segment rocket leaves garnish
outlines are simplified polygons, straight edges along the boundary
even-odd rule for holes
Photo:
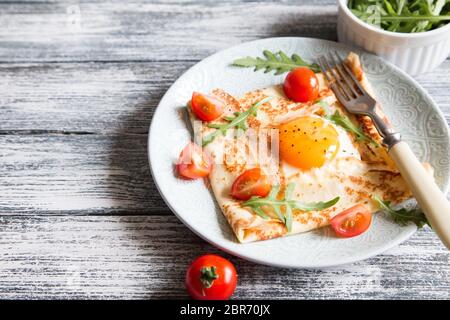
[[[325,118],[349,132],[355,135],[356,139],[362,141],[368,141],[377,147],[380,145],[376,141],[366,135],[362,129],[362,128],[356,125],[351,121],[349,117],[343,114],[336,110],[333,114],[330,110],[328,104],[324,101],[320,101],[317,103],[321,106],[325,113]]]
[[[305,203],[291,199],[296,184],[291,183],[286,186],[283,199],[279,199],[278,196],[280,189],[280,185],[273,186],[269,194],[265,197],[254,196],[242,204],[243,207],[249,207],[257,214],[263,218],[268,220],[269,216],[264,212],[263,207],[272,208],[278,219],[285,224],[288,232],[291,232],[292,228],[292,213],[293,209],[296,209],[304,211],[309,211],[322,210],[330,207],[334,205],[339,201],[339,196],[326,202],[321,202]]]
[[[422,32],[435,29],[441,27],[450,21],[450,0],[348,0],[348,6],[354,15],[363,21],[389,31],[396,32],[407,33]]]
[[[275,70],[275,75],[279,75],[298,67],[307,67],[316,73],[321,72],[320,68],[317,64],[313,63],[309,63],[304,60],[298,55],[294,54],[290,57],[281,51],[274,53],[268,50],[263,51],[264,58],[258,57],[248,57],[237,59],[232,63],[233,66],[244,67],[254,67],[254,71],[262,70],[263,68],[265,73]]]
[[[390,201],[383,201],[379,196],[374,196],[373,199],[379,205],[380,209],[389,214],[397,224],[398,223],[402,225],[406,225],[412,221],[418,228],[422,228],[425,224],[430,225],[426,217],[420,208],[414,208],[409,210],[405,208],[395,209],[391,207]]]
[[[370,139],[364,133],[362,129],[354,124],[350,119],[350,118],[336,110],[335,113],[329,115],[328,114],[326,118],[337,125],[354,134],[357,140],[365,140],[369,141]]]
[[[223,118],[228,122],[224,124],[208,124],[208,127],[211,128],[218,129],[210,134],[203,138],[202,142],[202,146],[205,146],[213,141],[217,137],[221,135],[226,135],[227,131],[232,128],[240,129],[244,131],[248,128],[247,124],[247,120],[249,116],[256,116],[257,110],[261,105],[267,102],[273,98],[271,97],[267,97],[252,105],[250,108],[243,112],[235,112],[234,116],[230,116]]]

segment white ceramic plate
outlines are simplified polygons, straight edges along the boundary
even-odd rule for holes
[[[229,66],[234,59],[246,56],[260,56],[265,48],[275,52],[281,50],[289,54],[295,53],[312,62],[317,57],[332,50],[337,50],[344,57],[350,48],[334,42],[307,38],[270,38],[242,44],[217,53],[203,60],[191,68],[178,79],[166,93],[155,112],[150,129],[148,150],[151,169],[155,183],[167,204],[179,219],[199,236],[227,252],[258,263],[283,267],[323,267],[355,262],[378,254],[404,241],[416,231],[415,225],[399,226],[381,213],[376,215],[370,229],[359,237],[344,239],[335,237],[328,227],[302,234],[289,236],[282,238],[246,244],[238,243],[215,201],[212,193],[202,180],[188,181],[177,179],[172,168],[180,152],[191,138],[182,112],[193,91],[208,92],[214,88],[221,88],[237,97],[248,91],[281,83],[285,75],[275,76],[271,73],[255,72],[251,69],[245,69]],[[354,49],[359,54],[365,71],[385,112],[391,120],[395,128],[402,133],[420,159],[431,163],[435,169],[435,175],[438,183],[442,189],[446,191],[449,181],[449,137],[447,125],[441,112],[428,94],[415,81],[402,71],[377,57]]]

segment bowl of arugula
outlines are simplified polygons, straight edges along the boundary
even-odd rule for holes
[[[418,75],[432,70],[442,63],[450,54],[450,0],[338,0],[338,37],[340,42],[363,48],[382,57],[396,65],[411,75]]]

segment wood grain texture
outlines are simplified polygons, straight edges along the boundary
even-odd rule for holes
[[[0,62],[47,61],[129,61],[180,60],[201,59],[214,52],[242,42],[260,38],[278,36],[302,36],[336,39],[335,25],[337,8],[334,0],[318,1],[301,1],[302,5],[296,0],[274,2],[264,1],[135,1],[84,1],[77,4],[70,0],[52,3],[0,3],[1,20],[0,25],[8,27],[0,29]],[[317,14],[321,14],[321,19],[317,19]]]
[[[77,298],[186,298],[183,282],[185,268],[191,260],[202,253],[215,252],[230,258],[237,266],[240,277],[236,298],[351,299],[388,298],[411,299],[450,299],[450,256],[430,229],[419,232],[409,241],[375,258],[338,268],[320,270],[300,270],[278,269],[254,264],[226,255],[198,238],[176,219],[162,201],[151,179],[147,159],[147,130],[155,108],[163,94],[182,73],[198,61],[217,51],[246,41],[275,36],[302,36],[336,40],[336,0],[228,1],[200,0],[106,1],[88,0],[78,1],[64,0],[60,1],[0,1],[0,174],[0,299]],[[432,96],[450,121],[450,59],[440,68],[416,79]]]
[[[269,297],[275,299],[310,299],[407,298],[411,299],[430,298],[450,298],[450,280],[448,276],[450,269],[450,255],[429,230],[418,232],[412,239],[396,248],[374,258],[338,268],[309,270],[281,269],[258,265],[228,256],[202,241],[172,216],[131,217],[35,217],[24,219],[20,217],[1,217],[2,234],[0,241],[0,298],[131,298],[186,298],[183,282],[186,266],[198,255],[209,252],[220,253],[235,263],[239,273],[239,284],[235,297],[261,299]]]
[[[84,214],[139,214],[170,213],[151,180],[147,157],[147,135],[79,135],[63,134],[46,135],[0,135],[1,152],[0,157],[0,214]]]
[[[163,62],[141,63],[116,63],[10,64],[0,64],[0,75],[3,80],[0,84],[2,114],[9,120],[0,122],[0,133],[25,132],[33,131],[37,132],[54,131],[90,133],[141,133],[146,134],[154,111],[162,96],[170,86],[193,62]]]

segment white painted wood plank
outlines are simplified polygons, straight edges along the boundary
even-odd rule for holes
[[[335,25],[337,8],[334,0],[318,1],[291,1],[276,2],[200,1],[160,1],[156,2],[140,1],[136,2],[118,1],[91,1],[79,3],[68,1],[49,3],[0,3],[0,44],[0,62],[20,61],[88,61],[173,60],[200,59],[216,51],[245,41],[274,36],[302,36],[336,39]]]
[[[147,135],[131,135],[113,136],[91,135],[0,135],[0,214],[127,214],[131,212],[143,214],[151,214],[155,212],[169,212],[152,182],[147,157]]]
[[[183,281],[185,271],[190,261],[199,255],[213,252],[231,258],[202,241],[172,216],[134,217],[39,217],[27,218],[3,215],[0,219],[0,298],[148,298],[186,298]],[[318,270],[277,269],[258,265],[237,258],[231,257],[239,272],[239,283],[235,298],[311,299],[404,298],[414,299],[427,298],[450,298],[450,253],[437,242],[433,232],[424,230],[417,233],[411,240],[384,254],[368,260],[337,268]]]
[[[52,131],[106,133],[147,133],[151,118],[156,107],[164,93],[177,78],[195,62],[153,62],[141,63],[133,62],[111,63],[13,64],[0,64],[0,104],[1,110],[0,132],[21,131]],[[450,58],[434,71],[417,78],[420,84],[429,92],[446,115],[448,122],[450,119]]]
[[[0,64],[0,100],[1,114],[0,131],[15,131],[46,130],[76,132],[108,132],[147,133],[153,112],[165,92],[170,86],[192,63],[186,62],[154,62],[152,63],[81,63],[65,64]]]

